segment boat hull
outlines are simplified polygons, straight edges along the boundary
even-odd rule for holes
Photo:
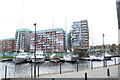
[[[63,57],[65,61],[66,62],[75,62],[79,60],[79,57],[74,57],[67,55],[69,56],[65,56]]]
[[[13,61],[15,64],[27,62],[28,61],[24,58],[16,58],[14,59],[13,60]]]
[[[57,63],[60,62],[60,59],[50,59],[50,63],[51,62]]]
[[[36,62],[39,63],[44,62],[46,60],[43,58],[36,58]],[[31,58],[31,61],[34,62],[35,62],[34,58]]]
[[[53,54],[50,56],[50,60],[48,61],[56,63],[60,62],[60,58],[59,55]]]

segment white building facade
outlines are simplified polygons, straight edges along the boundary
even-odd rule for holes
[[[15,39],[16,39],[15,44],[15,51],[17,52],[21,50],[21,49],[27,52],[29,52],[30,44],[30,40],[31,36],[29,35],[33,34],[31,30],[24,28],[25,29],[20,29],[16,30]]]

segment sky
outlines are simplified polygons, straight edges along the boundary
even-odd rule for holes
[[[104,38],[105,44],[118,44],[118,26],[117,21],[116,4],[116,0],[0,0],[0,28],[1,26],[0,33],[0,39],[13,38],[15,38],[15,33],[17,29],[23,28],[27,28],[33,30],[34,30],[34,25],[32,24],[36,23],[37,30],[39,30],[52,29],[54,25],[54,28],[63,28],[67,30],[68,33],[71,29],[72,22],[84,20],[88,20],[88,24],[89,30],[90,42],[89,40],[90,45],[99,45],[103,44],[103,37],[102,35],[104,32],[105,36]]]

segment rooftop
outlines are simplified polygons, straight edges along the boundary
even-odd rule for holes
[[[51,29],[43,30],[39,30],[39,32],[42,31],[51,31],[55,30],[55,31],[59,30],[63,30],[63,28],[54,28],[56,29]]]
[[[32,30],[25,28],[21,28],[23,29],[18,29],[15,31],[32,31]]]
[[[2,41],[5,40],[17,40],[14,38],[9,38],[5,39],[1,39]]]
[[[37,30],[36,32],[42,32],[47,31],[51,31],[55,30],[55,31],[59,30],[63,30],[63,28],[54,28],[56,29],[52,29],[42,30]],[[29,30],[31,29],[23,28],[22,29],[18,29],[15,31],[29,31],[27,32],[32,31],[33,33],[36,31]]]

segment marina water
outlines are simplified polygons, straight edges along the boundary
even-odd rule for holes
[[[28,63],[16,64],[11,61],[7,61],[5,62],[0,62],[0,72],[1,76],[0,74],[0,79],[3,78],[4,78],[5,74],[5,66],[7,66],[7,78],[17,78],[22,77],[20,78],[29,77],[30,79],[31,75],[31,65],[35,66],[34,65],[33,63]],[[36,71],[37,71],[38,71],[38,65],[39,65],[39,74],[46,74],[57,73],[55,72],[59,73],[60,71],[60,63],[52,63],[48,61],[43,62],[45,63],[38,63],[36,67]],[[63,71],[72,71],[74,70],[75,72],[77,69],[77,63],[75,63],[63,62],[64,63],[61,63],[62,68],[61,68],[63,73]],[[78,69],[80,70],[84,69],[91,68],[91,62],[89,61],[84,60],[80,60],[78,63]],[[92,61],[93,67],[97,67],[101,66],[102,68],[103,64],[103,61],[94,61],[93,63]],[[115,63],[115,61],[113,57],[112,60],[107,61],[107,65],[114,65]],[[34,73],[33,68],[35,67],[32,67],[32,73]],[[118,60],[116,60],[117,65],[118,64]],[[38,73],[38,72],[35,72],[37,73]]]

